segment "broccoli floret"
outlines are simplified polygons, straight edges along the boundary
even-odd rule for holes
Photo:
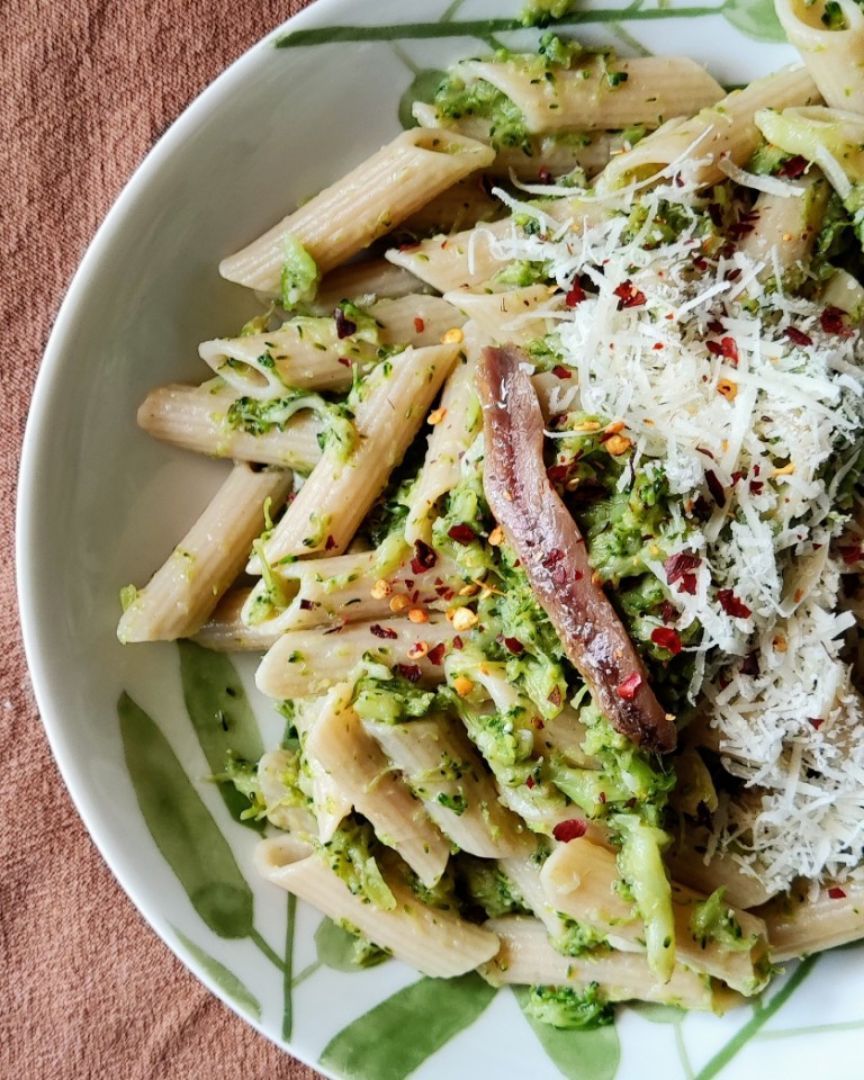
[[[614,1009],[603,997],[596,982],[592,982],[582,993],[568,987],[531,986],[526,1008],[530,1016],[542,1023],[561,1029],[589,1029],[611,1024],[614,1020]]]
[[[530,912],[516,886],[493,861],[464,855],[460,860],[460,874],[466,890],[471,900],[485,911],[488,917],[495,918],[510,914],[522,914]]]
[[[721,886],[710,895],[706,900],[695,907],[690,919],[690,929],[694,939],[704,948],[711,940],[729,951],[749,951],[753,945],[752,939],[745,937],[742,929],[732,910],[725,901],[725,886]]]
[[[382,875],[373,852],[376,843],[371,826],[350,820],[342,823],[330,841],[320,848],[330,868],[348,887],[352,894],[358,896],[381,910],[390,911],[396,907],[396,900]]]
[[[320,272],[313,258],[296,237],[288,233],[284,243],[284,260],[281,273],[280,284],[282,306],[289,311],[302,303],[310,303],[314,300],[320,278]]]

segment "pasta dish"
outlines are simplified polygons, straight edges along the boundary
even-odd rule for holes
[[[201,343],[207,381],[155,388],[139,408],[138,423],[155,439],[232,462],[221,488],[147,585],[122,589],[121,642],[195,640],[213,650],[263,652],[255,681],[286,717],[285,739],[256,762],[231,755],[215,781],[234,784],[249,802],[245,815],[268,824],[255,858],[266,879],[312,904],[354,934],[356,963],[369,966],[392,954],[430,976],[454,977],[475,969],[491,983],[528,985],[532,1016],[562,1029],[605,1022],[614,1002],[637,999],[719,1012],[762,990],[784,961],[864,936],[864,717],[860,577],[864,564],[864,263],[864,15],[853,0],[777,0],[779,19],[804,61],[729,92],[689,58],[622,58],[545,31],[536,54],[499,53],[454,64],[404,133],[219,265],[222,277],[255,292],[260,310],[234,336]]]

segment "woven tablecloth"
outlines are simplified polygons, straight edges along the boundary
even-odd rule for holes
[[[29,684],[17,620],[13,558],[14,502],[21,441],[34,380],[52,322],[69,280],[95,230],[134,168],[177,115],[225,66],[284,19],[306,5],[299,0],[0,0],[0,308],[3,336],[0,345],[0,785],[0,1077],[24,1080],[198,1078],[308,1080],[318,1075],[286,1056],[236,1017],[189,974],[147,926],[119,888],[83,828],[50,755]]]

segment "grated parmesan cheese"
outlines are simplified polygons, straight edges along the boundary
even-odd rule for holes
[[[516,230],[490,243],[497,258],[545,263],[564,293],[577,275],[586,275],[598,292],[557,315],[551,338],[575,377],[554,405],[624,420],[639,459],[660,463],[673,493],[684,501],[702,496],[713,508],[708,520],[700,524],[673,513],[664,556],[687,550],[701,557],[692,594],[667,586],[680,612],[679,631],[698,621],[702,630],[690,692],[707,713],[725,766],[748,790],[724,806],[712,844],[729,851],[772,891],[784,889],[798,876],[840,880],[859,863],[864,839],[864,710],[841,650],[852,616],[839,610],[842,562],[831,549],[846,524],[834,505],[839,475],[852,467],[864,437],[861,336],[830,335],[820,326],[820,305],[784,294],[779,260],[772,253],[767,287],[762,264],[739,251],[712,253],[703,243],[704,198],[697,191],[691,162],[682,161],[639,201],[647,214],[635,237],[627,238],[634,188],[617,195],[621,211],[600,222],[581,221],[581,232],[552,221],[529,204],[505,198],[511,209],[538,219],[540,230],[532,235]],[[665,199],[690,216],[676,240],[648,246]],[[737,182],[775,193],[798,194],[793,185],[728,170]],[[626,283],[645,295],[642,306],[621,305],[616,290]],[[729,589],[748,616],[730,614],[718,597]],[[715,347],[723,337],[734,341],[736,364]],[[735,382],[735,395],[717,392],[722,379]],[[667,585],[661,559],[650,569]],[[725,494],[724,506],[711,497],[717,483]]]

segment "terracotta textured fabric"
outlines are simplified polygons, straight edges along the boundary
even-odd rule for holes
[[[170,954],[122,893],[87,836],[61,782],[43,734],[28,681],[17,622],[13,562],[14,500],[20,445],[33,383],[50,327],[67,284],[97,226],[138,162],[189,101],[248,46],[305,4],[297,0],[0,0],[0,311],[3,336],[0,361],[0,761],[0,1076],[30,1080],[196,1078],[309,1080],[318,1075],[283,1054],[212,997]]]

